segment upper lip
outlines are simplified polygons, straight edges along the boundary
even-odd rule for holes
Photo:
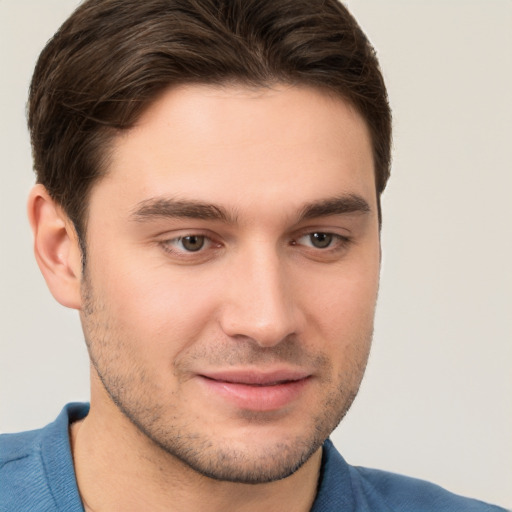
[[[251,385],[260,385],[264,386],[275,385],[287,382],[302,380],[310,376],[310,373],[302,370],[292,369],[281,369],[266,371],[251,369],[231,369],[227,370],[209,371],[198,374],[206,378],[222,382]]]

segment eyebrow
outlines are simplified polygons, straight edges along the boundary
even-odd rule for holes
[[[307,220],[312,218],[346,214],[366,214],[371,212],[371,209],[367,201],[359,195],[352,194],[348,194],[309,203],[304,206],[299,217],[299,221]]]
[[[236,221],[236,215],[230,214],[227,210],[220,206],[193,200],[177,200],[170,198],[150,198],[139,203],[130,216],[135,220],[141,222],[155,218],[189,218],[196,219],[215,220],[234,224]]]
[[[142,222],[158,218],[185,218],[220,221],[232,224],[237,224],[237,213],[231,213],[221,206],[194,200],[178,200],[170,198],[150,198],[139,203],[130,215],[135,221]],[[323,199],[306,204],[300,211],[298,222],[319,217],[347,214],[364,214],[369,213],[371,209],[367,201],[360,196],[352,194]]]

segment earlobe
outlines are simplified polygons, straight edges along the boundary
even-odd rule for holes
[[[80,287],[82,266],[80,248],[77,235],[73,224],[61,208],[50,196],[44,186],[37,184],[30,193],[28,203],[28,215],[34,237],[34,252],[38,265],[53,296],[60,303],[68,308],[80,309],[81,305]]]

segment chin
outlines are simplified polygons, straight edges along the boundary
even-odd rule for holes
[[[316,442],[307,446],[296,441],[291,441],[284,443],[275,443],[271,445],[267,444],[257,449],[253,446],[235,446],[213,447],[201,453],[195,451],[186,453],[166,451],[177,458],[192,470],[206,477],[214,480],[256,485],[273,482],[289,477],[302,467],[321,446],[323,442]]]

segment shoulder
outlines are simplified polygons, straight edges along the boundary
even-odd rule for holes
[[[68,428],[70,420],[87,414],[88,404],[68,404],[54,422],[41,429],[18,433],[0,435],[0,512],[12,512],[29,510],[35,512],[40,511],[65,510],[69,511],[82,510],[78,495],[69,445]]]
[[[361,490],[368,498],[385,503],[392,511],[413,510],[417,512],[430,512],[434,510],[438,512],[504,512],[502,508],[477,500],[454,494],[435,484],[422,480],[384,471],[361,467],[350,467],[352,479],[356,487],[359,486]]]
[[[33,489],[41,489],[46,487],[40,448],[43,429],[14,434],[0,434],[0,479],[2,483],[0,494],[0,511],[42,510],[36,506],[35,499],[39,497],[44,504],[50,505],[46,500],[50,497],[38,492],[39,496],[35,496]]]
[[[0,434],[0,471],[3,470],[5,466],[30,457],[37,451],[38,443],[41,434],[41,430],[34,430],[25,432],[10,434]]]
[[[321,488],[324,503],[331,505],[349,502],[353,510],[369,510],[383,512],[433,512],[506,512],[502,508],[479,501],[454,494],[430,482],[385,471],[361,467],[349,466],[330,441],[327,441],[324,446],[323,473]],[[332,510],[328,506],[318,510]]]

